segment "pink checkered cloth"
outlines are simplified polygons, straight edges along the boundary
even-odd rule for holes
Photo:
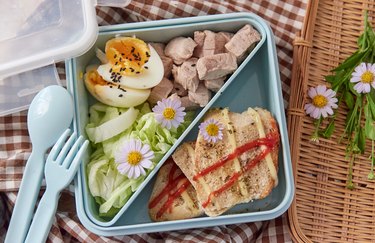
[[[275,33],[285,106],[289,98],[289,87],[291,75],[292,55],[292,42],[296,34],[301,28],[308,0],[257,0],[249,1],[243,0],[213,1],[189,0],[170,1],[152,0],[134,0],[124,9],[117,8],[97,7],[97,19],[99,24],[103,25],[172,18],[235,12],[252,12],[267,20]],[[109,237],[101,237],[84,228],[77,217],[74,202],[74,189],[72,185],[62,194],[54,223],[48,238],[48,242],[182,242],[291,242],[286,215],[280,217],[270,221],[257,222],[180,231]],[[25,163],[32,151],[27,129],[26,118],[27,111],[0,118],[0,216],[0,241],[3,242],[20,184]]]

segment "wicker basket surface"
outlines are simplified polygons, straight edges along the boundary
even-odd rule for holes
[[[307,100],[307,88],[321,84],[329,85],[323,78],[334,68],[357,49],[357,40],[364,26],[363,15],[365,9],[369,10],[368,15],[373,27],[375,27],[375,0],[360,1],[354,0],[311,0],[308,7],[303,29],[294,44],[294,60],[288,118],[288,124],[296,189],[296,194],[292,205],[288,212],[291,231],[294,241],[303,242],[375,242],[375,181],[368,180],[367,176],[370,170],[370,162],[368,158],[371,150],[371,142],[366,145],[366,154],[356,157],[353,168],[353,178],[356,188],[352,190],[346,189],[346,182],[348,173],[349,163],[345,156],[345,141],[340,143],[338,141],[343,133],[347,110],[343,105],[340,106],[335,124],[337,128],[331,139],[320,139],[319,145],[312,144],[310,140],[314,130],[313,120],[305,115],[303,108]]]

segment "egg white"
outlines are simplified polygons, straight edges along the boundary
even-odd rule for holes
[[[104,84],[98,84],[93,80],[89,79],[85,74],[84,79],[85,85],[90,94],[94,97],[99,101],[103,103],[111,106],[127,108],[128,107],[133,107],[141,104],[145,102],[148,98],[152,89],[135,89],[127,88],[121,85],[117,84],[108,83]],[[86,69],[89,71],[95,67],[91,66]]]
[[[121,76],[119,84],[127,88],[140,89],[149,89],[159,84],[162,79],[164,75],[164,67],[161,59],[154,48],[150,45],[148,45],[150,49],[150,57],[148,62],[144,66],[148,66],[148,69],[144,69],[142,73],[131,76]],[[103,77],[103,79],[109,82],[112,82],[110,69],[112,68],[112,65],[109,63],[98,66],[97,72]]]

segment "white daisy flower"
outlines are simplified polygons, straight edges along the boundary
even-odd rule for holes
[[[305,110],[308,115],[313,118],[318,119],[322,116],[325,118],[329,115],[333,115],[333,110],[331,109],[335,109],[338,107],[336,103],[338,102],[337,98],[335,98],[336,92],[331,89],[327,89],[327,87],[323,85],[319,85],[316,87],[311,87],[308,91],[308,95],[312,100],[312,102],[305,105]]]
[[[352,73],[352,77],[349,82],[356,83],[354,89],[359,93],[369,93],[371,89],[371,85],[374,89],[375,87],[375,64],[366,63],[362,63],[356,67],[354,72]]]
[[[167,99],[162,99],[162,101],[158,101],[156,106],[154,106],[152,110],[155,114],[155,118],[162,126],[168,128],[166,129],[171,129],[171,127],[175,127],[176,129],[184,120],[184,116],[187,114],[184,112],[185,108],[181,106],[181,101],[178,99],[173,99],[169,98]]]
[[[212,118],[211,118],[206,121],[200,124],[199,126],[199,130],[203,137],[207,142],[211,142],[215,143],[219,140],[222,140],[223,136],[222,130],[224,129],[223,125],[216,120]]]
[[[135,179],[142,175],[146,175],[146,171],[143,169],[150,169],[154,163],[150,160],[154,158],[154,154],[149,145],[147,144],[143,144],[140,140],[136,139],[132,139],[127,141],[116,151],[114,155],[115,161],[118,165],[117,170],[122,174],[127,175],[131,179]]]

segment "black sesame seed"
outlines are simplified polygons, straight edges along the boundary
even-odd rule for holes
[[[120,93],[119,97],[123,97],[122,93],[121,95]]]
[[[148,69],[148,67],[146,66],[143,67],[146,69]]]
[[[191,64],[192,67],[195,67],[197,65],[195,64]]]
[[[131,57],[129,60],[132,61]]]
[[[88,113],[88,117],[92,116],[90,115],[92,114]]]
[[[115,53],[114,58],[117,58],[117,54],[116,55]]]
[[[119,112],[119,116],[120,115],[123,113]]]
[[[112,68],[110,68],[109,72],[112,73]]]
[[[109,87],[111,88],[114,87],[110,85]]]
[[[137,71],[136,74],[139,74],[141,72]]]
[[[118,62],[116,62],[115,65],[118,65]]]

